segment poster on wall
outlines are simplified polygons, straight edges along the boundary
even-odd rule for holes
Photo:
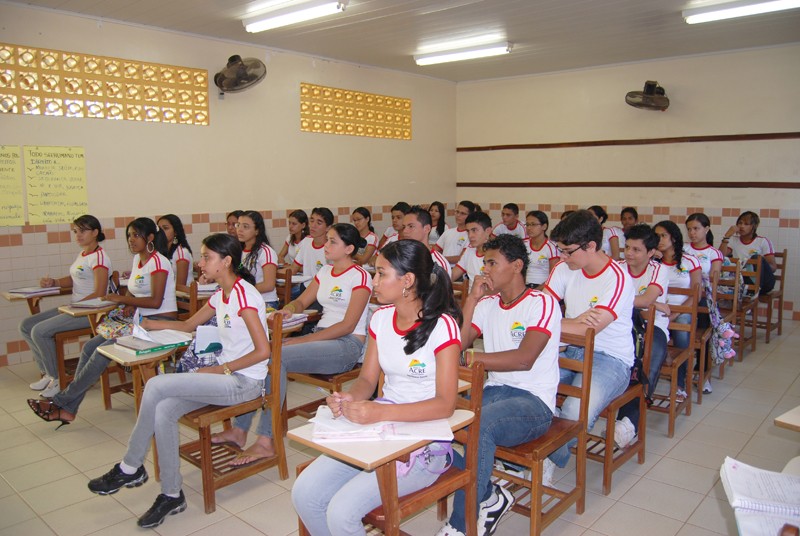
[[[88,212],[88,200],[86,184],[84,147],[58,147],[24,146],[24,170],[27,189],[28,221],[33,224],[66,223]]]
[[[21,155],[19,146],[0,145],[0,193],[0,226],[24,225],[24,202],[21,171]]]

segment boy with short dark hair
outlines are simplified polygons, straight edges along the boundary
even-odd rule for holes
[[[511,234],[524,240],[526,237],[526,231],[524,226],[519,220],[519,206],[515,203],[508,203],[503,206],[501,213],[501,218],[502,222],[493,229],[493,236],[499,236],[502,234]]]
[[[465,227],[468,235],[469,245],[464,250],[461,257],[452,271],[451,278],[454,282],[458,280],[465,274],[469,278],[470,290],[474,281],[475,277],[483,273],[484,265],[484,261],[483,246],[490,237],[492,233],[492,224],[491,219],[486,213],[480,212],[475,212],[466,218]]]

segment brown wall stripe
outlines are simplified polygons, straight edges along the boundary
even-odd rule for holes
[[[599,188],[662,188],[666,187],[673,188],[714,188],[721,189],[725,188],[732,189],[753,188],[800,189],[800,182],[785,182],[729,181],[725,182],[719,181],[606,181],[575,181],[573,182],[456,182],[457,187],[464,188],[580,188],[584,187]]]
[[[800,132],[780,132],[778,133],[744,134],[726,135],[690,136],[679,137],[632,139],[626,140],[601,140],[532,144],[521,144],[486,146],[464,147],[458,147],[456,152],[477,152],[503,150],[576,148],[583,147],[642,145],[714,142],[749,141],[800,139]]]

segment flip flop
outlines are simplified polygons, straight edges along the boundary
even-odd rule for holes
[[[219,434],[212,434],[211,441],[212,446],[228,446],[233,448],[237,448],[239,450],[243,450],[244,446],[237,443],[237,442],[230,440],[215,441],[215,437]]]

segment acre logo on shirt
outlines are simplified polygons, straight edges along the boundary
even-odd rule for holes
[[[335,285],[330,292],[329,299],[334,302],[342,302],[344,298],[343,297],[343,292],[341,288]]]
[[[76,267],[76,271],[81,273],[85,270],[83,265],[79,265]]]
[[[510,333],[512,341],[517,345],[521,342],[525,335],[526,331],[524,325],[518,321],[514,321],[511,328]]]
[[[589,308],[594,308],[597,304],[599,300],[600,299],[596,296],[593,296],[589,302]]]
[[[145,279],[143,275],[139,274],[133,280],[134,286],[141,287],[144,283]]]
[[[426,364],[421,362],[416,359],[412,359],[409,363],[408,368],[408,377],[417,378],[426,376]]]
[[[231,320],[230,315],[226,313],[223,317],[223,327],[226,328],[230,329],[231,327]]]
[[[642,285],[638,290],[638,295],[644,295],[648,287],[648,285]]]

